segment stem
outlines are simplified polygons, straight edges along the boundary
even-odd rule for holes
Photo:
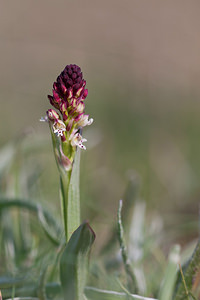
[[[70,171],[65,175],[60,176],[60,181],[61,199],[61,207],[63,219],[65,232],[65,237],[67,243],[70,237],[68,222],[68,213],[69,215],[68,208],[68,196],[69,184],[71,175],[71,171]]]
[[[69,239],[74,231],[79,227],[80,223],[80,197],[79,186],[80,164],[80,149],[77,149],[71,171],[64,172],[60,172],[60,182],[62,206],[63,217],[65,232],[66,241],[68,242]]]
[[[67,243],[72,233],[77,229],[80,224],[80,197],[79,186],[80,164],[80,148],[76,149],[76,147],[72,147],[69,141],[62,142],[62,140],[53,133],[51,124],[49,124],[51,132],[54,154],[57,165],[60,175],[60,184],[61,206],[62,214],[65,232],[65,238]],[[71,169],[66,168],[66,164],[68,168],[68,162],[73,165],[70,165]]]

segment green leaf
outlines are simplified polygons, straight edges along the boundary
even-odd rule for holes
[[[47,300],[46,291],[45,287],[46,277],[47,269],[48,267],[46,266],[42,271],[39,278],[39,281],[37,293],[39,299],[42,300]]]
[[[39,298],[31,297],[13,297],[15,298],[6,299],[9,300],[39,300]]]
[[[83,295],[85,284],[88,266],[88,262],[90,250],[95,238],[95,234],[87,222],[79,226],[77,230],[73,233],[62,255],[60,262],[60,276],[63,293],[65,300],[82,300],[84,299]]]
[[[46,219],[43,211],[41,206],[39,204],[38,206],[38,218],[42,227],[44,231],[47,236],[55,246],[59,246],[60,244],[60,238],[56,235],[58,235],[58,232],[53,233],[53,231],[51,229],[49,224]]]
[[[135,172],[131,172],[129,176],[129,181],[126,188],[125,192],[122,198],[123,200],[123,206],[122,215],[121,217],[123,222],[123,226],[125,230],[125,232],[129,232],[130,223],[135,205],[135,202],[138,196],[139,188],[140,182],[139,184],[139,179],[136,173]],[[101,254],[104,254],[108,252],[112,252],[113,247],[115,246],[116,240],[117,229],[115,225],[111,230],[110,238],[109,239],[106,243],[101,250]]]
[[[138,300],[155,300],[157,299],[145,297],[137,295],[132,294],[128,294],[120,292],[118,292],[107,290],[98,289],[93,287],[86,287],[85,290],[86,296],[87,296],[89,300],[116,300],[120,299],[125,300],[133,299]]]
[[[183,270],[183,274],[185,279],[185,283],[188,290],[190,292],[192,288],[193,280],[195,277],[195,276],[199,270],[200,266],[200,240],[199,240],[191,258],[188,262],[186,266],[184,266]],[[185,299],[186,295],[185,287],[184,283],[182,279],[181,273],[179,270],[179,275],[177,283],[175,290],[175,295],[173,299],[176,300],[180,300]]]
[[[128,256],[131,262],[136,280],[138,288],[138,291],[143,294],[147,293],[146,292],[146,281],[142,264],[142,261],[144,257],[144,249],[145,239],[144,235],[145,221],[145,216],[146,206],[144,201],[138,200],[135,203],[132,216],[132,219],[130,223],[129,239],[128,250]]]
[[[23,279],[14,278],[4,277],[6,278],[1,277],[0,280],[0,288],[3,296],[3,300],[5,298],[12,298],[13,296],[13,290],[14,292],[15,297],[25,297],[29,296],[34,297],[37,295],[37,287],[36,283],[28,281],[29,280]]]
[[[50,282],[45,285],[45,292],[44,289],[44,284],[43,286],[44,280],[44,273],[41,273],[42,277],[39,278],[39,283],[34,281],[35,282],[25,279],[27,278],[23,279],[8,277],[0,277],[0,288],[5,299],[6,298],[10,298],[12,297],[13,289],[14,286],[15,290],[15,296],[26,297],[30,296],[33,297],[39,296],[42,290],[42,294],[46,292],[48,299],[52,299],[58,296],[61,296],[61,287],[60,283],[54,282]],[[41,281],[42,278],[42,283]]]
[[[17,199],[19,198],[13,199],[1,196],[0,199],[0,211],[4,209],[13,208],[15,207],[21,209],[25,209],[37,214],[37,215],[44,230],[47,235],[56,245],[60,242],[55,238],[55,234],[57,236],[61,236],[61,229],[59,228],[57,223],[51,214],[46,210],[36,203],[32,203],[30,199]],[[54,236],[51,232],[50,234],[49,228],[51,228],[55,232]]]
[[[8,169],[8,168],[11,164],[13,160],[16,153],[16,146],[15,148],[14,143],[10,143],[8,144],[2,148],[1,147],[0,154],[0,176],[2,175],[4,171]]]
[[[178,264],[180,260],[180,247],[179,245],[175,245],[170,252],[169,257],[169,259],[165,274],[164,279],[162,283],[160,292],[159,297],[160,300],[171,300],[172,298],[174,288],[177,274],[177,270]]]
[[[7,277],[0,277],[0,289],[7,288],[9,288],[13,286],[18,286],[24,284],[25,284],[26,280],[25,278],[17,279],[19,278]]]

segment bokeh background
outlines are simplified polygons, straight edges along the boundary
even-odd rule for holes
[[[1,105],[0,114],[0,146],[13,142],[17,144],[20,137],[26,133],[26,146],[30,147],[28,157],[19,160],[23,168],[35,168],[38,172],[37,184],[38,193],[35,200],[41,201],[53,210],[55,206],[59,209],[58,190],[59,180],[53,156],[48,125],[39,122],[40,117],[45,115],[46,110],[50,107],[47,97],[51,92],[53,82],[66,65],[73,63],[81,66],[89,92],[85,111],[94,119],[94,123],[90,128],[84,129],[84,136],[88,137],[87,150],[82,152],[81,179],[81,193],[83,208],[83,218],[89,218],[100,237],[110,224],[116,221],[116,212],[119,199],[123,197],[130,177],[136,178],[140,183],[139,197],[145,199],[149,213],[157,213],[164,218],[166,226],[172,229],[182,228],[183,220],[190,222],[192,230],[189,235],[196,235],[198,230],[197,225],[198,214],[200,191],[200,40],[200,3],[196,1],[162,1],[104,0],[100,1],[88,0],[81,1],[59,0],[7,0],[0,3],[0,49],[1,53],[0,92]]]

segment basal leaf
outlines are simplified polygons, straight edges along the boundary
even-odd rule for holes
[[[95,235],[88,223],[84,223],[79,226],[77,230],[73,233],[62,255],[60,262],[60,276],[63,294],[65,300],[83,300],[85,296],[83,296],[88,266],[88,261],[90,250],[95,238]]]

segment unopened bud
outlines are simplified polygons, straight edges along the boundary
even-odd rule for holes
[[[54,121],[60,119],[60,117],[58,113],[54,110],[53,109],[49,109],[47,112],[47,116],[50,121]]]

